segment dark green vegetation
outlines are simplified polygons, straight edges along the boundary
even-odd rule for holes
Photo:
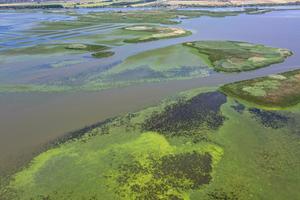
[[[280,112],[272,111],[267,111],[256,108],[250,108],[249,111],[253,116],[256,119],[263,125],[268,128],[279,129],[277,128],[282,128],[288,124],[289,118],[289,117],[279,113]]]
[[[300,140],[299,127],[300,117],[299,104],[286,110],[266,110],[239,100],[230,95],[226,96],[213,88],[203,88],[189,91],[167,100],[163,101],[160,105],[148,108],[139,112],[129,114],[86,129],[85,134],[81,131],[78,137],[60,144],[37,156],[28,166],[17,173],[11,178],[8,185],[1,190],[2,199],[20,199],[24,200],[47,199],[109,199],[196,199],[214,200],[219,199],[241,200],[260,199],[298,199],[300,195],[298,188],[300,181],[299,165],[300,161],[300,153],[299,144]]]
[[[0,3],[0,9],[51,9],[64,8],[63,4],[33,4],[35,3],[31,4],[24,4],[20,3],[22,4],[9,4],[1,5]]]
[[[123,11],[100,12],[91,12],[87,14],[82,14],[72,13],[71,15],[77,16],[77,20],[71,21],[44,22],[38,29],[48,30],[52,30],[71,29],[91,26],[94,25],[98,25],[102,23],[145,23],[168,24],[177,24],[181,22],[173,19],[190,18],[205,16],[217,17],[234,16],[244,12],[216,12],[196,10],[178,10],[160,9],[158,10],[149,10],[145,11],[143,10],[131,11],[121,12]]]
[[[98,58],[102,58],[109,57],[114,55],[114,52],[110,51],[106,51],[102,52],[97,52],[92,54],[93,57]]]
[[[164,112],[153,115],[151,118],[147,119],[144,125],[144,129],[151,131],[156,131],[162,133],[168,134],[183,135],[187,135],[192,134],[194,129],[200,129],[204,130],[206,128],[213,130],[217,130],[223,123],[225,119],[220,112],[220,106],[226,102],[226,96],[218,92],[209,92],[207,93],[201,94],[194,97],[187,101],[180,101],[176,104],[173,104],[165,108]]]
[[[201,41],[199,42],[192,42],[184,43],[184,45],[197,49],[199,53],[203,56],[203,58],[209,66],[213,67],[216,71],[231,72],[238,72],[252,70],[259,68],[265,67],[272,64],[277,63],[283,62],[287,57],[292,55],[292,52],[286,49],[281,49],[268,47],[261,45],[252,44],[243,42],[227,41]]]
[[[229,84],[220,88],[225,93],[247,101],[252,102],[258,104],[262,106],[273,107],[283,107],[292,106],[299,103],[300,95],[300,73],[299,69],[294,71],[288,72],[276,75],[272,75],[265,77]]]

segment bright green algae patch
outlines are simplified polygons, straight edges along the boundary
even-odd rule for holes
[[[294,70],[296,71],[287,72],[275,75],[266,76],[266,77],[259,78],[228,84],[222,87],[221,86],[221,90],[227,94],[234,96],[238,98],[264,106],[271,107],[283,107],[292,106],[300,102],[300,70]]]
[[[213,67],[215,71],[232,72],[237,72],[253,70],[259,68],[265,67],[275,63],[279,63],[284,61],[287,57],[292,55],[292,52],[286,49],[268,47],[263,45],[257,44],[253,44],[244,42],[230,41],[199,41],[197,42],[190,42],[184,43],[184,45],[197,49],[199,53],[209,66]]]
[[[163,101],[160,105],[120,117],[89,131],[82,137],[60,145],[43,153],[34,159],[30,165],[15,175],[8,186],[2,192],[6,199],[86,199],[204,199],[208,200],[223,199],[233,200],[238,199],[298,199],[300,195],[298,188],[300,177],[298,165],[300,161],[299,135],[296,131],[300,120],[299,106],[285,111],[270,111],[259,109],[247,104],[242,104],[231,97],[226,97],[212,88],[188,91],[168,100]],[[169,130],[167,122],[180,124]],[[209,124],[215,119],[221,119],[221,123]],[[158,117],[163,120],[154,121]],[[274,116],[271,119],[265,116]],[[198,119],[199,124],[195,123]]]

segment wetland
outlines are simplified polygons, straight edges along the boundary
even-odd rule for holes
[[[185,199],[298,199],[300,194],[297,188],[300,182],[299,114],[299,77],[300,33],[299,24],[300,12],[295,9],[248,10],[215,9],[119,9],[104,9],[0,11],[0,129],[0,195],[1,199]]]

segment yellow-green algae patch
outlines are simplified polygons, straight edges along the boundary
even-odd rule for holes
[[[35,158],[29,167],[21,172],[17,173],[10,185],[9,189],[18,191],[17,197],[23,199],[39,199],[40,197],[54,199],[60,199],[68,197],[72,199],[89,198],[94,197],[99,198],[106,193],[107,199],[132,199],[145,198],[151,196],[159,198],[167,198],[171,196],[185,199],[189,199],[189,190],[192,189],[200,188],[202,184],[210,183],[212,167],[219,161],[222,154],[222,149],[215,145],[209,144],[200,146],[190,145],[172,146],[162,135],[152,132],[142,133],[142,134],[135,139],[128,141],[113,142],[106,148],[93,151],[84,149],[86,145],[76,147],[80,141],[74,142],[46,152]],[[161,187],[162,191],[155,191],[151,186]],[[195,165],[194,171],[187,164]],[[85,187],[88,191],[81,193],[83,188],[80,187]],[[91,186],[98,183],[99,188]],[[135,190],[139,187],[139,191]],[[105,187],[99,185],[105,185]]]

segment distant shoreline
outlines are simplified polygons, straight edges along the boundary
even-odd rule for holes
[[[187,5],[181,4],[176,5],[162,4],[155,4],[155,2],[151,2],[151,4],[132,4],[119,6],[105,5],[107,6],[95,4],[80,4],[76,3],[72,4],[68,3],[68,4],[58,2],[52,3],[21,3],[1,4],[0,2],[0,10],[7,10],[12,9],[10,10],[29,9],[69,9],[92,8],[143,8],[143,7],[147,8],[151,7],[156,8],[234,8],[253,7],[266,6],[270,7],[285,6],[295,6],[300,5],[300,1],[296,1],[298,2],[278,3],[270,3],[240,4],[224,3],[224,5],[217,5],[213,3],[211,5],[207,4],[185,4]]]

